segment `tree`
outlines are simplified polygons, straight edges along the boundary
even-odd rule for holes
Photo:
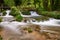
[[[4,0],[4,3],[9,6],[11,7],[16,5],[15,4],[14,0]]]

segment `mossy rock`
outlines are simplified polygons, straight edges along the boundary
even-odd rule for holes
[[[2,13],[3,13],[3,17],[4,16],[7,14],[5,9]]]
[[[23,11],[22,14],[25,15],[30,15],[32,14],[28,11]]]
[[[32,28],[28,27],[26,27],[22,29],[28,31],[28,33],[29,33],[33,32]]]
[[[2,22],[2,18],[0,16],[0,22]]]
[[[27,29],[29,33],[33,32],[34,31],[30,28]]]
[[[23,18],[21,15],[17,15],[15,18],[17,22],[18,21],[21,22]]]

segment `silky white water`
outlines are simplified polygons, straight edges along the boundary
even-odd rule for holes
[[[0,25],[6,29],[13,31],[15,33],[19,33],[20,35],[20,28],[18,28],[22,25],[27,25],[25,23],[21,22],[14,21],[12,22],[8,22],[13,20],[13,16],[9,15],[10,11],[11,10],[7,10],[6,13],[8,13],[4,16],[3,17],[3,22],[0,23]]]
[[[4,21],[6,22],[1,22],[0,25],[2,25],[2,27],[6,28],[13,31],[15,33],[16,33],[20,34],[21,32],[20,33],[20,28],[19,28],[22,24],[23,26],[28,24],[29,23],[19,22],[15,21],[11,22]],[[60,21],[56,19],[51,19],[51,18],[47,21],[45,21],[41,22],[43,21],[37,22],[36,19],[34,23],[32,20],[30,21],[32,25],[33,24],[40,25],[41,27],[44,26],[42,27],[47,26],[60,26],[60,24],[56,23],[59,22],[60,22]],[[6,17],[8,17],[8,19],[10,15],[9,14],[10,11],[8,10],[9,11],[5,11],[7,12]],[[33,15],[37,13],[35,12],[31,12],[31,15]],[[37,15],[33,16],[35,17]]]
[[[2,16],[4,22],[5,21],[10,21],[14,20],[14,17],[10,15],[9,14],[11,10],[7,10],[6,13],[8,13],[4,16]]]

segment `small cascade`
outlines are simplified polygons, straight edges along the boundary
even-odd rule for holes
[[[4,16],[11,16],[8,14],[12,11],[8,10],[5,12],[8,13]]]
[[[12,16],[8,14],[12,11],[8,10],[5,12],[8,13],[4,16],[3,17],[3,21],[10,21],[14,20],[13,16]]]

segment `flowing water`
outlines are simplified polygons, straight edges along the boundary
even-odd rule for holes
[[[5,21],[10,21],[14,20],[13,16],[9,15],[10,11],[11,10],[7,10],[6,13],[8,13],[4,16],[2,16],[4,22]]]
[[[17,22],[18,21],[8,22],[8,20],[0,23],[0,26],[4,27],[4,29],[6,29],[4,30],[5,32],[4,35],[8,38],[7,36],[10,35],[13,36],[10,33],[11,30],[13,34],[15,34],[16,37],[16,34],[23,34],[20,29],[21,29],[21,27],[26,26],[26,25],[30,25],[28,23],[24,23],[24,22]],[[40,28],[41,28],[41,30],[45,31],[46,32],[46,31],[49,31],[53,33],[54,31],[56,31],[56,30],[60,32],[59,28],[60,28],[60,24],[59,24],[60,23],[60,20],[55,19],[51,18],[49,20],[46,21],[43,21],[44,22],[40,21],[40,22],[33,22],[33,21],[31,21],[31,24],[40,25],[41,27]],[[8,18],[11,17],[9,14],[10,11],[6,11],[7,12],[6,16],[4,16]],[[35,16],[37,17],[36,15],[37,15],[36,12],[34,12],[36,15],[34,16],[35,17]],[[33,12],[31,13],[33,16],[34,14],[32,14]],[[13,38],[12,40],[14,40]],[[3,39],[6,40],[6,39]],[[5,34],[7,34],[5,35]],[[6,18],[5,18],[6,19]],[[6,30],[6,31],[5,30]],[[9,33],[8,32],[9,32]],[[7,36],[6,35],[7,35]],[[19,37],[18,37],[19,38]],[[17,39],[16,40],[17,40]]]

